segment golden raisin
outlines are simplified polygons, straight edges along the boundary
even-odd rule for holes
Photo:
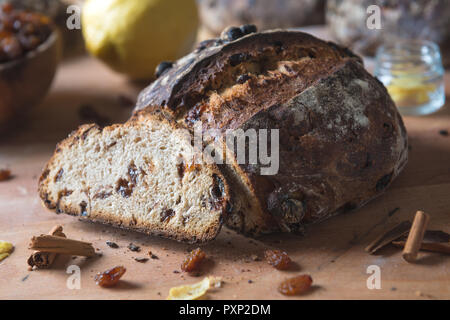
[[[279,270],[284,270],[288,269],[291,263],[291,260],[286,252],[278,250],[266,250],[265,253],[265,258],[268,263],[274,267]]]
[[[122,266],[117,266],[115,267],[110,269],[96,275],[94,279],[97,285],[99,285],[103,287],[111,287],[117,284],[117,283],[126,271],[126,268]]]
[[[206,255],[200,248],[197,248],[189,253],[185,260],[181,265],[181,269],[186,272],[192,272],[198,269],[199,266],[204,259],[205,259]]]
[[[10,179],[11,175],[11,171],[6,169],[0,169],[0,181],[5,181],[9,179]]]
[[[303,294],[309,290],[312,284],[312,278],[308,275],[301,275],[291,278],[290,278],[284,281],[279,285],[278,290],[281,293],[288,296],[299,295]]]

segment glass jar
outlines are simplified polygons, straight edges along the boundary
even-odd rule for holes
[[[444,69],[439,48],[435,43],[424,40],[399,40],[399,41],[385,44],[379,47],[376,54],[375,75],[386,87],[389,93],[399,109],[400,113],[404,115],[422,115],[431,113],[440,109],[445,103]]]

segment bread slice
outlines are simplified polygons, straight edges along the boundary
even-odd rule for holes
[[[99,222],[192,243],[209,241],[216,237],[221,227],[228,201],[228,185],[216,165],[203,163],[195,164],[193,158],[194,153],[190,135],[181,130],[176,124],[160,115],[141,112],[124,124],[101,128],[96,125],[84,125],[59,144],[53,156],[45,168],[39,182],[39,193],[45,205],[59,213],[74,215],[86,220]]]

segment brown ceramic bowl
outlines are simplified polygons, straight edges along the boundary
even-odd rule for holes
[[[60,58],[60,43],[58,31],[54,31],[47,40],[35,49],[19,59],[4,63],[0,63],[0,131],[14,122],[14,119],[19,118],[26,114],[30,109],[39,104],[47,93],[53,80]]]

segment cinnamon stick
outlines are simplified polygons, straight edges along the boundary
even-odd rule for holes
[[[371,254],[376,253],[380,249],[387,245],[393,241],[407,234],[411,227],[411,223],[408,221],[403,221],[392,229],[384,233],[377,238],[368,245],[365,249],[365,251]]]
[[[46,252],[38,251],[34,251],[28,259],[27,262],[28,264],[31,268],[35,267],[41,269],[50,268],[56,258],[57,254],[55,253]],[[63,232],[63,227],[59,225],[56,226],[52,228],[52,229],[49,233],[49,235],[61,237],[65,238],[66,236]]]
[[[418,253],[421,247],[424,236],[429,220],[429,215],[421,211],[417,211],[410,231],[406,242],[403,251],[403,258],[408,262],[412,262],[416,261]]]
[[[40,251],[47,252],[63,254],[90,257],[95,256],[95,250],[91,243],[70,239],[49,235],[42,235],[37,237],[33,237],[29,246],[29,249],[32,249]]]
[[[450,245],[449,245],[442,243],[438,243],[422,242],[420,249],[420,250],[433,252],[445,254],[450,254]],[[392,244],[397,247],[402,248],[404,248],[406,241],[393,241]]]

